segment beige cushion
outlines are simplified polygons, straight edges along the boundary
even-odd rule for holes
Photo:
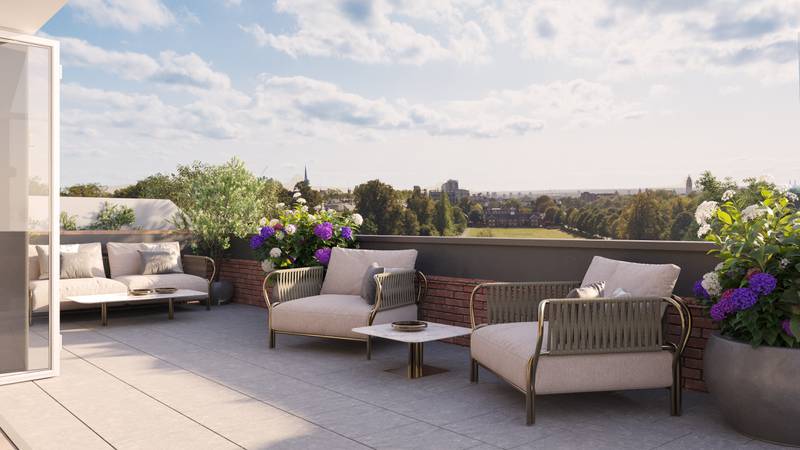
[[[545,394],[655,388],[667,387],[672,384],[672,354],[667,351],[597,354],[586,355],[541,356],[537,367],[535,389],[537,394]],[[479,363],[500,375],[519,388],[524,390],[527,382],[528,362],[534,353],[538,332],[536,322],[520,322],[485,326],[473,332],[471,338],[471,354]],[[543,342],[543,350],[546,349],[546,335]]]
[[[114,280],[121,282],[130,289],[142,289],[162,287],[172,287],[180,289],[189,289],[208,293],[208,280],[194,275],[180,273],[178,274],[133,275],[114,277]]]
[[[680,267],[672,264],[644,264],[621,261],[595,256],[592,261],[583,279],[582,286],[601,281],[605,281],[605,292],[607,296],[621,288],[632,296],[637,297],[667,297],[671,296],[680,272]]]
[[[386,268],[414,269],[417,256],[417,250],[373,250],[345,249],[337,247],[332,250],[331,257],[320,294],[360,295],[363,277],[367,269],[374,263]]]
[[[80,244],[62,245],[60,251],[66,253],[73,253],[77,252],[86,255],[86,260],[93,277],[106,277],[103,261],[101,243],[89,243],[87,244]],[[49,276],[49,251],[50,247],[45,245],[35,245],[35,249],[39,266],[38,275],[38,279],[46,280]]]
[[[364,339],[364,335],[352,332],[352,328],[367,326],[371,307],[358,294],[352,295],[327,294],[293,300],[279,304],[271,310],[271,325],[274,330],[295,333]],[[417,318],[416,305],[408,306],[378,313],[373,324],[387,323],[399,320],[412,320]]]
[[[145,251],[164,250],[172,252],[179,255],[181,250],[179,242],[143,243],[126,243],[110,242],[106,244],[109,261],[110,274],[112,278],[129,275],[138,275],[142,274],[141,259],[138,251]]]
[[[40,273],[39,261],[37,251],[35,245],[28,245],[28,280],[38,280]]]
[[[66,298],[70,296],[123,293],[127,293],[129,288],[124,284],[110,279],[98,277],[92,278],[67,279],[59,281],[59,297],[62,310],[82,308],[93,308],[97,305],[83,305],[76,303],[67,301]],[[34,312],[46,311],[49,304],[49,280],[35,280],[29,282],[29,288],[31,293],[32,307]]]

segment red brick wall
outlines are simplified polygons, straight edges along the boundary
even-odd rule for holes
[[[428,275],[428,292],[421,305],[420,316],[422,320],[466,327],[471,327],[469,305],[470,294],[477,285],[488,280],[434,276]],[[688,299],[693,318],[693,329],[683,359],[683,384],[688,389],[706,391],[702,370],[705,344],[712,331],[717,328],[708,315],[707,310]],[[235,288],[234,302],[266,307],[261,291],[264,274],[258,262],[250,260],[229,259],[224,261],[221,273],[221,278],[233,281]],[[667,319],[667,333],[669,338],[676,340],[680,332],[680,317],[670,308]],[[476,323],[486,322],[485,300],[482,294],[478,294],[475,299]],[[448,341],[461,345],[469,345],[469,337],[452,339]]]

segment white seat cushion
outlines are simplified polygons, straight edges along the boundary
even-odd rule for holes
[[[110,273],[112,278],[116,278],[129,275],[142,275],[141,257],[139,251],[165,250],[180,255],[180,242],[142,243],[128,243],[110,242],[106,244],[108,256]],[[180,258],[177,259],[180,263]]]
[[[671,264],[644,264],[621,261],[595,256],[592,261],[583,279],[582,286],[586,286],[597,282],[605,282],[605,292],[607,297],[619,288],[629,293],[634,297],[667,297],[671,296],[681,270],[678,266]]]
[[[358,294],[352,295],[325,294],[293,300],[279,304],[271,310],[271,325],[274,330],[295,333],[364,339],[364,335],[352,332],[352,328],[367,326],[371,308]],[[416,304],[378,313],[373,324],[387,323],[398,320],[409,320],[416,319]]]
[[[537,394],[550,394],[669,387],[672,383],[672,354],[667,351],[553,356],[543,355],[539,359],[535,383]],[[528,363],[535,351],[538,330],[536,322],[520,322],[485,326],[473,332],[471,338],[471,355],[481,364],[524,391],[527,383]],[[546,334],[542,350],[546,350]]]
[[[208,293],[208,282],[206,279],[193,275],[181,273],[174,274],[136,275],[130,275],[114,277],[114,279],[124,284],[130,289],[143,289],[163,287],[172,287],[180,289],[189,289]]]
[[[59,281],[60,306],[62,310],[98,307],[95,305],[84,305],[64,300],[70,296],[123,293],[128,293],[128,287],[121,282],[105,278],[94,277],[94,278],[67,279]],[[41,312],[47,310],[49,303],[49,280],[36,280],[29,283],[29,287],[31,294],[33,312]]]
[[[417,256],[417,251],[413,249],[409,250],[370,250],[348,249],[334,247],[332,252],[326,275],[321,290],[321,294],[360,295],[361,291],[363,278],[366,271],[373,263],[385,268],[414,269]]]

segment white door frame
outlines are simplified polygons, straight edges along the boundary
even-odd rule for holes
[[[0,28],[0,40],[25,45],[49,49],[50,55],[50,80],[51,86],[50,111],[51,115],[50,128],[50,242],[51,249],[58,249],[60,244],[60,105],[60,82],[61,76],[60,53],[60,45],[58,41],[4,30]],[[53,377],[60,374],[60,358],[61,346],[59,277],[50,276],[49,323],[49,368],[5,374],[0,374],[0,385]],[[50,257],[50,274],[60,274],[60,257]],[[50,255],[59,254],[51,250]]]

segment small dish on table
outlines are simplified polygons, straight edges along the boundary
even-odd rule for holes
[[[159,294],[171,294],[176,293],[178,289],[174,287],[162,287],[158,288],[155,288],[155,292]]]
[[[428,324],[422,321],[413,320],[411,321],[400,321],[392,322],[392,327],[394,330],[408,332],[414,332],[421,331],[427,328]]]
[[[134,296],[139,296],[150,295],[156,292],[152,289],[131,289],[129,293]]]

